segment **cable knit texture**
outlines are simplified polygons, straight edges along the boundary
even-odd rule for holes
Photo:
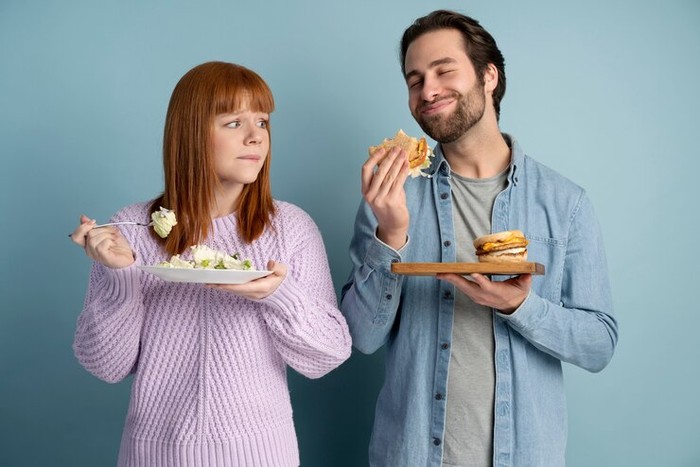
[[[277,210],[272,227],[250,245],[239,240],[235,214],[213,220],[213,231],[204,244],[252,260],[254,269],[265,269],[269,258],[288,265],[288,275],[275,292],[263,300],[254,301],[198,284],[166,282],[137,268],[137,264],[151,265],[170,259],[145,227],[121,226],[136,255],[136,264],[122,269],[112,269],[93,263],[84,308],[79,318],[74,344],[75,356],[88,371],[107,382],[118,382],[133,373],[131,398],[119,455],[119,466],[299,466],[299,456],[286,375],[287,364],[309,378],[319,378],[339,365],[350,356],[351,342],[345,321],[338,309],[324,245],[318,228],[304,211],[289,203],[276,201]],[[112,220],[149,221],[148,202],[122,208]]]

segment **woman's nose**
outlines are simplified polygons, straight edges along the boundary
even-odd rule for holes
[[[263,141],[265,129],[260,128],[256,126],[249,132],[246,138],[246,144],[259,144]]]

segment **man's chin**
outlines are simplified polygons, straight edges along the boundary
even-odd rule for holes
[[[448,144],[458,139],[460,135],[453,135],[454,131],[450,131],[450,129],[446,128],[447,124],[443,123],[438,125],[432,124],[428,124],[424,122],[419,122],[419,125],[424,132],[433,140],[443,144]]]
[[[417,118],[416,120],[419,125],[424,132],[433,139],[437,141],[437,139],[435,139],[435,135],[441,133],[440,127],[445,125],[445,123],[441,117],[437,116],[426,118],[425,117]]]

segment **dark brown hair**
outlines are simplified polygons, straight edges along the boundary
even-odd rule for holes
[[[166,116],[163,141],[164,193],[152,203],[151,212],[158,210],[160,206],[176,211],[177,224],[163,242],[164,248],[170,255],[181,253],[190,246],[201,243],[207,237],[211,227],[210,214],[214,196],[214,190],[219,182],[213,163],[213,122],[216,115],[238,111],[245,108],[255,112],[271,113],[274,109],[274,99],[268,86],[258,74],[240,65],[222,62],[208,62],[190,69],[179,81],[173,90]],[[256,180],[243,188],[236,207],[239,233],[245,242],[252,242],[269,226],[274,212],[274,205],[270,187],[270,165],[271,155],[269,151]]]
[[[474,67],[479,80],[483,84],[483,77],[488,65],[493,64],[498,72],[498,83],[492,94],[497,119],[500,115],[500,103],[505,93],[506,87],[505,64],[503,56],[494,39],[475,19],[449,10],[437,10],[425,16],[417,19],[406,29],[401,40],[401,62],[402,72],[405,77],[405,61],[407,49],[414,40],[426,33],[443,29],[455,29],[462,34],[466,52]]]

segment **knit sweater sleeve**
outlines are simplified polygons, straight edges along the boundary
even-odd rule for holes
[[[138,358],[140,345],[140,336],[145,314],[142,297],[140,278],[141,273],[135,265],[144,259],[137,254],[137,262],[128,267],[117,269],[108,268],[98,262],[93,262],[83,309],[78,319],[73,346],[75,356],[84,368],[97,377],[111,383],[119,382],[135,370]],[[114,215],[109,221],[140,220],[147,215],[146,204],[127,206]],[[132,229],[123,232],[132,248],[137,248],[140,242],[136,234],[143,234],[140,230]]]
[[[134,265],[120,269],[111,269],[94,262],[91,273],[84,308],[79,317],[73,347],[76,357],[86,370],[103,380],[112,383],[120,381],[134,370],[138,358],[140,334],[144,313],[139,285],[139,271]]]
[[[311,218],[297,207],[293,221],[284,224],[284,240],[288,270],[287,276],[274,293],[262,300],[268,305],[263,318],[271,331],[277,350],[288,365],[309,378],[318,378],[333,370],[349,357],[351,352],[351,340],[346,322],[339,310],[323,241],[319,230]]]

